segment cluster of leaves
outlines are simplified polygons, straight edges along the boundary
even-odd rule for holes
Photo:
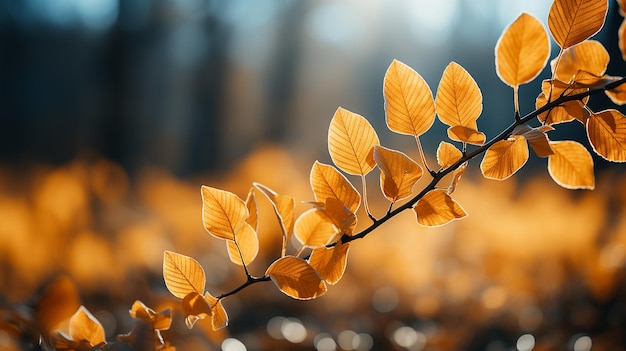
[[[402,152],[382,146],[374,128],[364,117],[342,108],[337,109],[330,123],[328,134],[328,150],[334,165],[315,162],[310,173],[310,182],[314,198],[310,203],[312,208],[297,216],[294,212],[295,198],[277,192],[261,184],[254,183],[244,200],[230,192],[206,186],[201,187],[203,205],[202,218],[205,229],[214,237],[224,240],[231,261],[243,267],[248,280],[231,291],[216,297],[204,291],[206,277],[202,266],[191,257],[168,251],[164,253],[163,275],[167,287],[172,294],[182,300],[182,307],[189,329],[199,319],[210,318],[214,330],[226,326],[229,320],[220,300],[256,283],[272,280],[280,291],[294,299],[312,299],[324,294],[329,286],[337,283],[344,273],[351,242],[365,236],[402,211],[412,209],[419,224],[429,227],[440,226],[468,215],[452,196],[470,160],[484,153],[480,166],[483,176],[489,179],[502,180],[514,175],[529,159],[529,145],[537,156],[547,159],[549,175],[561,186],[572,189],[593,189],[595,181],[591,154],[582,144],[571,140],[552,141],[547,135],[560,123],[577,121],[583,125],[594,152],[609,161],[626,163],[626,117],[616,110],[592,111],[587,104],[591,95],[604,92],[618,105],[626,102],[625,78],[606,75],[609,56],[602,43],[588,39],[603,27],[608,7],[608,0],[554,0],[548,16],[549,33],[538,19],[523,13],[503,32],[495,48],[496,71],[502,81],[513,88],[514,110],[512,124],[488,142],[485,134],[478,130],[477,120],[482,112],[483,97],[477,83],[463,67],[453,61],[445,68],[434,97],[428,85],[420,75],[404,63],[394,60],[386,72],[383,84],[387,127],[393,132],[414,137],[421,160],[421,165]],[[269,265],[262,276],[251,275],[248,267],[259,251],[256,195],[262,193],[273,206],[282,231],[281,255]],[[522,116],[519,110],[518,87],[536,79],[550,58],[550,35],[560,48],[558,55],[550,62],[552,77],[543,81],[534,111]],[[438,168],[431,168],[426,161],[420,140],[437,118],[448,127],[447,137],[461,146],[442,140],[436,151]],[[369,211],[365,177],[376,168],[380,171],[380,188],[390,204],[387,213],[378,219]],[[361,205],[373,223],[356,233],[357,212]],[[287,254],[287,244],[293,235],[301,247],[295,254]],[[427,173],[432,179],[416,194],[412,188]],[[358,191],[344,174],[360,177],[362,192]],[[450,183],[443,187],[439,185],[446,175],[452,175]],[[619,3],[624,14],[624,1]]]
[[[170,309],[157,312],[147,306],[142,301],[136,300],[129,311],[130,316],[136,321],[130,333],[117,335],[116,341],[107,341],[105,337],[105,329],[101,323],[85,306],[81,305],[77,290],[72,281],[64,276],[59,276],[44,287],[41,293],[33,299],[31,303],[22,307],[1,306],[7,322],[0,323],[0,330],[7,333],[16,340],[22,339],[23,347],[34,348],[45,350],[49,349],[78,351],[101,350],[175,351],[175,347],[163,339],[161,332],[170,328],[172,320],[172,315]]]

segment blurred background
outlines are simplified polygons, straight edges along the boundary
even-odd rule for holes
[[[390,62],[398,58],[421,74],[434,92],[447,63],[457,61],[477,80],[485,101],[479,128],[490,138],[510,124],[513,116],[512,90],[496,77],[493,51],[500,33],[524,10],[546,23],[550,1],[444,0],[344,1],[246,0],[9,0],[0,2],[0,319],[0,350],[25,348],[29,339],[15,316],[50,327],[56,319],[68,318],[80,301],[103,323],[109,340],[133,327],[127,311],[137,298],[158,310],[170,307],[176,312],[172,329],[163,335],[182,350],[472,350],[624,350],[626,317],[626,169],[595,157],[597,186],[595,191],[567,191],[554,184],[545,170],[546,160],[533,156],[518,176],[504,182],[484,181],[477,172],[478,160],[471,163],[454,196],[471,216],[445,227],[429,230],[417,225],[411,212],[401,215],[352,247],[346,276],[323,297],[309,302],[293,301],[268,286],[255,285],[224,301],[232,326],[216,333],[204,322],[187,331],[176,300],[167,293],[162,278],[162,250],[172,250],[197,258],[207,271],[207,290],[217,296],[246,280],[241,268],[230,263],[222,242],[209,236],[201,226],[200,184],[207,184],[245,196],[253,180],[296,198],[298,214],[309,207],[299,202],[313,199],[307,179],[313,160],[329,163],[326,134],[331,117],[339,106],[367,117],[386,146],[400,149],[418,160],[413,139],[386,130],[381,81]],[[250,269],[259,276],[278,253],[280,236],[271,207],[259,196],[261,253]],[[626,69],[617,45],[617,31],[622,19],[612,0],[604,29],[593,38],[602,42],[613,58],[606,73],[625,76]],[[48,286],[61,281],[70,307],[55,317],[36,309]],[[532,111],[546,69],[537,81],[520,88],[521,113]],[[438,120],[423,138],[426,153],[432,157],[446,129]],[[575,138],[588,146],[582,126],[573,122],[550,134],[552,139]],[[387,208],[372,172],[370,194],[374,214],[381,216]],[[613,105],[604,95],[592,97],[590,106],[598,111]]]

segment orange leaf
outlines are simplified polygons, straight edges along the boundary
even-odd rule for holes
[[[453,220],[462,218],[467,216],[467,214],[459,204],[450,197],[445,190],[437,189],[428,192],[416,203],[414,210],[417,216],[417,220],[419,224],[429,227],[434,227],[443,225]]]
[[[207,291],[204,296],[204,298],[208,303],[211,307],[212,313],[212,328],[214,331],[225,327],[228,325],[228,317],[226,312],[220,300],[217,299],[211,295]]]
[[[347,263],[347,259],[350,243],[343,244],[339,242],[333,247],[329,248],[323,247],[313,250],[309,259],[309,263],[328,284],[334,285],[341,279],[345,271]]]
[[[608,8],[608,0],[555,0],[551,6],[548,17],[548,27],[554,39],[562,49],[566,49],[587,39],[599,31],[603,26]]]
[[[244,265],[249,265],[257,256],[259,249],[259,240],[257,234],[250,224],[246,223],[237,233],[234,241],[226,241],[227,248],[230,259],[233,263],[240,265]],[[243,263],[242,260],[242,255],[243,257]]]
[[[449,143],[442,141],[439,145],[437,151],[437,161],[440,166],[444,169],[449,167],[455,163],[463,157],[462,152],[453,145]]]
[[[436,99],[436,110],[440,120],[445,124],[449,126],[463,126],[473,130],[477,130],[476,120],[480,115],[482,111],[482,95],[478,86],[474,80],[466,70],[455,62],[451,62],[445,69],[437,90]]]
[[[211,317],[213,312],[210,305],[206,299],[200,294],[196,292],[192,292],[183,298],[182,304],[182,308],[185,319],[186,326],[191,329],[198,320],[203,319],[207,317]]]
[[[532,128],[525,124],[516,127],[512,133],[514,135],[518,135],[522,136],[526,139],[533,150],[539,157],[546,157],[551,155],[554,153],[551,148],[549,144],[549,140],[545,132],[542,128]]]
[[[595,152],[605,159],[615,162],[626,162],[626,117],[618,111],[612,109],[593,114],[588,119],[586,127],[589,140]]]
[[[310,173],[310,182],[317,202],[326,202],[326,198],[334,198],[340,201],[348,207],[352,212],[356,212],[359,207],[361,199],[359,192],[354,187],[346,178],[345,176],[338,171],[332,166],[315,161]]]
[[[550,175],[556,183],[565,188],[572,189],[593,189],[595,181],[594,178],[593,161],[591,156],[585,147],[579,143],[574,141],[556,141],[550,143],[554,154],[548,157],[548,171]]]
[[[384,194],[392,202],[411,196],[414,184],[421,178],[423,172],[420,166],[414,161],[402,152],[397,151],[386,148],[379,145],[374,146],[374,158],[381,171],[380,180],[381,188]]]
[[[172,319],[171,310],[167,309],[157,313],[142,302],[140,300],[136,300],[133,304],[129,312],[130,316],[133,318],[140,319],[153,324],[154,329],[159,330],[166,330],[170,328]]]
[[[450,127],[447,131],[448,137],[453,140],[471,144],[476,145],[483,145],[486,139],[486,135],[483,133],[471,128],[459,125]]]
[[[283,247],[290,238],[293,231],[294,221],[294,216],[295,200],[292,196],[278,194],[271,189],[259,183],[254,183],[254,186],[262,192],[269,200],[272,205],[279,220],[283,234]]]
[[[340,201],[336,199],[332,198],[327,198],[325,203],[321,207],[325,213],[332,221],[338,229],[340,233],[352,234],[357,223],[357,219],[355,214],[349,209]]]
[[[374,168],[375,164],[372,153],[373,146],[379,144],[379,139],[375,131],[371,125],[364,117],[346,110],[342,108],[338,108],[331,121],[328,134],[328,147],[331,158],[337,167],[348,174],[364,176]]]
[[[506,140],[501,140],[492,145],[486,152],[480,166],[483,176],[488,179],[501,180],[507,179],[520,169],[526,162],[529,156],[527,143],[524,138],[518,136],[514,136]]]
[[[194,259],[184,255],[169,251],[164,251],[163,274],[166,286],[171,293],[175,296],[182,299],[190,293],[193,292],[200,294],[204,291],[205,283],[205,273],[201,265]]]
[[[423,78],[411,68],[400,61],[394,60],[389,67],[385,75],[383,89],[385,101],[386,120],[388,128],[393,131],[402,134],[413,135],[417,137],[426,132],[433,124],[435,117],[435,107],[432,92]]]
[[[105,334],[104,329],[100,322],[83,306],[81,305],[74,315],[70,318],[69,325],[69,335],[72,340],[76,342],[84,341],[88,341],[91,346],[94,346],[105,343]]]
[[[468,163],[467,161],[462,164],[456,169],[455,170],[453,174],[453,179],[447,190],[447,194],[450,195],[455,191],[456,187],[462,176],[467,168]]]
[[[295,222],[294,235],[303,246],[310,247],[320,247],[328,244],[335,238],[338,233],[338,231],[333,224],[331,219],[327,216],[323,210],[317,209],[311,209],[301,214]]]
[[[245,204],[249,214],[248,218],[246,220],[247,223],[250,224],[255,231],[258,229],[258,213],[255,194],[254,193],[253,188],[251,188],[246,198]]]
[[[604,75],[610,59],[608,52],[600,42],[593,40],[587,40],[578,44],[563,51],[560,58],[556,58],[552,60],[551,65],[553,73],[555,67],[558,61],[558,66],[556,70],[556,78],[561,81],[567,83],[578,74],[579,71],[584,71],[599,77]]]
[[[230,240],[234,240],[234,234],[249,216],[245,203],[236,195],[230,192],[202,185],[201,190],[203,205],[202,209],[203,215],[203,223],[206,230],[212,235],[218,238]]]
[[[501,80],[512,87],[515,87],[527,83],[534,79],[541,71],[545,65],[549,57],[550,51],[550,44],[547,32],[539,20],[529,14],[523,13],[503,32],[496,45],[495,53],[496,61],[496,71]]]
[[[319,276],[315,270],[305,261],[299,258],[292,256],[285,256],[274,261],[268,268],[265,274],[271,277],[271,279],[283,293],[295,299],[306,300],[315,298],[324,294],[327,290],[326,284]]]
[[[606,95],[616,104],[618,105],[622,105],[626,103],[626,84],[624,83],[613,89],[605,91]]]
[[[568,101],[545,112],[537,116],[538,120],[549,125],[568,122],[584,116],[584,105],[588,100],[589,96],[580,101],[578,100]],[[545,80],[542,83],[542,92],[536,100],[536,107],[537,109],[542,107],[548,103],[547,96],[550,96],[550,102],[558,99],[561,95],[566,96],[572,95],[587,91],[587,88],[570,89],[568,84],[561,84],[557,81]]]

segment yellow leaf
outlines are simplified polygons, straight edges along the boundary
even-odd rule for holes
[[[342,108],[338,108],[331,121],[328,134],[328,147],[330,155],[335,165],[340,169],[348,174],[364,176],[374,168],[375,164],[372,153],[373,146],[379,144],[379,139],[375,131],[371,125],[364,117],[346,110]]]
[[[549,139],[545,133],[537,129],[533,129],[523,134],[523,135],[526,140],[537,156],[542,157],[547,157],[554,154],[551,147],[549,143]]]
[[[140,300],[136,300],[133,304],[129,313],[132,318],[140,319],[151,323],[155,330],[166,330],[170,328],[172,318],[170,309],[167,309],[158,313],[157,313],[142,302]]]
[[[313,166],[310,173],[310,181],[315,197],[316,201],[324,203],[327,198],[334,198],[340,201],[348,207],[352,212],[356,212],[359,207],[361,199],[359,192],[354,187],[346,178],[345,176],[338,171],[332,166],[321,163],[316,161]]]
[[[598,32],[603,26],[608,8],[608,0],[554,0],[551,6],[548,16],[548,27],[554,39],[562,49],[566,49],[583,41]]]
[[[320,207],[325,213],[332,221],[337,228],[340,233],[344,233],[349,235],[353,233],[357,223],[357,219],[355,214],[340,201],[334,198],[327,198],[325,203]]]
[[[290,238],[293,231],[294,221],[294,216],[295,200],[292,196],[278,194],[270,188],[258,183],[254,183],[254,186],[262,192],[268,199],[272,205],[279,220],[283,234],[283,247]]]
[[[163,274],[166,286],[171,293],[175,296],[182,299],[190,293],[193,292],[200,294],[204,291],[205,283],[205,273],[201,265],[194,259],[184,255],[169,251],[164,251]]]
[[[437,161],[443,170],[444,169],[449,167],[455,163],[463,157],[462,152],[453,145],[449,143],[442,141],[439,145],[437,151]]]
[[[225,327],[228,325],[228,317],[226,312],[220,300],[217,299],[211,295],[207,291],[204,296],[205,299],[211,307],[212,313],[212,328],[214,331]]]
[[[503,32],[496,45],[495,53],[496,61],[496,71],[501,80],[512,87],[515,87],[527,83],[534,79],[541,71],[545,65],[549,57],[550,51],[550,44],[547,32],[539,20],[529,14],[523,13]]]
[[[618,105],[622,105],[626,103],[626,83],[624,83],[613,89],[605,91],[606,94],[613,102],[614,103]]]
[[[548,171],[550,175],[556,183],[565,188],[572,189],[594,189],[594,178],[593,161],[591,156],[585,147],[579,143],[574,141],[555,141],[550,143],[554,154],[548,157]]]
[[[578,100],[568,101],[547,111],[537,116],[538,120],[549,125],[568,122],[577,118],[581,118],[585,115],[584,106],[590,97],[585,97],[582,102]],[[536,107],[537,109],[542,107],[548,103],[548,96],[550,96],[550,101],[553,101],[557,99],[561,96],[568,96],[577,94],[589,90],[586,88],[582,88],[570,89],[568,84],[559,84],[559,81],[544,80],[542,83],[542,92],[536,100]]]
[[[281,291],[285,294],[295,299],[306,300],[315,298],[324,294],[327,290],[326,284],[319,276],[315,270],[305,261],[299,258],[292,256],[285,256],[273,262],[268,268],[266,273]]]
[[[338,231],[333,224],[331,219],[327,216],[323,210],[317,209],[311,209],[301,214],[295,222],[294,235],[303,246],[313,248],[327,245],[335,238],[338,233]]]
[[[487,136],[483,133],[471,128],[459,125],[448,128],[447,132],[450,139],[453,140],[471,144],[476,145],[480,145],[484,144]]]
[[[561,81],[568,83],[577,75],[579,71],[584,71],[599,77],[604,75],[610,59],[608,52],[600,42],[593,40],[586,40],[563,51],[560,58],[556,58],[552,60],[551,65],[553,73],[558,61],[558,66],[556,70],[556,78]]]
[[[83,306],[81,305],[74,315],[70,318],[69,325],[69,335],[72,340],[76,342],[84,341],[88,341],[91,346],[94,346],[105,343],[105,334],[104,329],[100,322]]]
[[[412,193],[413,186],[421,177],[423,172],[420,166],[414,161],[402,152],[397,151],[386,148],[379,145],[374,146],[374,158],[381,172],[380,179],[381,188],[385,196],[392,202],[409,197]]]
[[[594,151],[603,158],[613,162],[626,162],[626,117],[618,111],[612,109],[596,113],[591,115],[587,122],[586,128],[588,137]]]
[[[183,314],[185,318],[185,322],[187,327],[191,329],[198,320],[213,316],[212,315],[212,310],[210,305],[208,301],[200,294],[196,292],[191,292],[183,298],[182,305]]]
[[[339,241],[336,245],[330,248],[323,247],[313,250],[309,259],[309,263],[318,273],[326,283],[333,285],[337,283],[342,277],[345,271],[347,263],[347,259],[350,243],[343,244]]]
[[[617,2],[619,6],[619,12],[621,16],[626,16],[626,0],[617,0]]]
[[[388,128],[393,131],[402,134],[413,135],[417,137],[426,132],[433,124],[435,117],[435,107],[432,92],[423,78],[411,68],[400,61],[394,60],[389,67],[385,75],[383,87],[385,102],[386,120]]]
[[[202,185],[201,190],[203,205],[202,210],[203,214],[202,218],[205,229],[212,235],[218,238],[230,240],[234,240],[234,234],[249,216],[245,203],[236,195],[230,192]]]
[[[436,99],[436,111],[441,122],[451,127],[456,126],[463,126],[473,130],[477,130],[476,120],[480,115],[482,111],[482,95],[478,86],[474,80],[466,70],[455,62],[451,62],[445,69],[437,90]]]
[[[525,164],[529,156],[527,143],[524,138],[517,136],[512,136],[512,138],[505,140],[501,140],[492,145],[486,152],[480,166],[482,173],[485,178],[497,180],[504,180],[511,176]]]
[[[245,204],[249,214],[248,218],[246,220],[247,223],[250,224],[255,231],[258,229],[258,213],[255,194],[254,193],[253,188],[251,188],[246,198]]]
[[[226,242],[228,253],[231,261],[239,265],[244,265],[242,264],[249,265],[256,257],[259,250],[259,240],[257,234],[250,224],[245,223],[237,233],[234,241],[227,240]],[[244,260],[242,263],[242,255]]]
[[[451,198],[449,194],[444,190],[436,189],[428,192],[419,200],[413,208],[417,216],[417,220],[419,224],[429,227],[434,227],[443,225],[455,219],[460,219],[467,216],[467,214],[459,204]]]

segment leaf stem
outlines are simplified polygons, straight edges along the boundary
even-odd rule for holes
[[[272,279],[268,276],[266,276],[258,277],[248,276],[247,281],[242,284],[234,289],[230,291],[220,295],[215,298],[219,300],[224,298],[235,294],[249,286],[260,282],[269,281]]]

